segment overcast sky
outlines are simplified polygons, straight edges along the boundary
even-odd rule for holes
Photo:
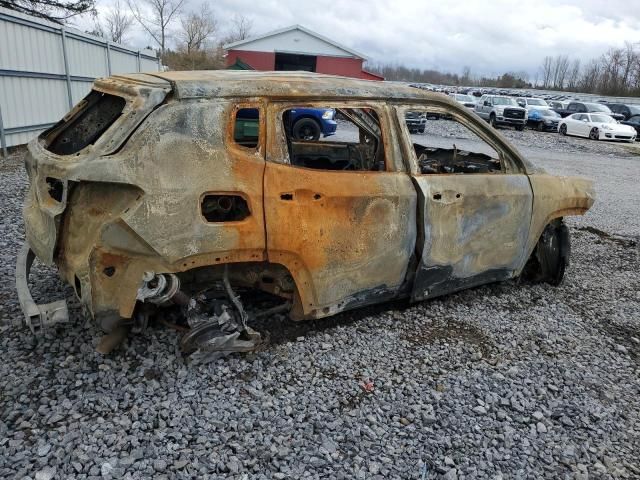
[[[598,56],[613,46],[622,46],[626,42],[640,42],[640,0],[458,0],[454,1],[384,0],[355,1],[317,0],[310,2],[298,0],[216,0],[210,4],[223,30],[227,19],[239,12],[253,20],[253,34],[260,34],[297,23],[364,54],[374,63],[396,63],[408,66],[460,73],[465,65],[470,67],[473,74],[501,74],[507,71],[525,71],[534,76],[545,55],[567,54],[585,60]],[[136,47],[152,45],[150,38],[136,25],[136,31],[129,35],[129,44]],[[187,0],[186,10],[198,10],[204,0]],[[97,0],[99,13],[110,6],[114,0]],[[79,26],[85,28],[81,20]]]

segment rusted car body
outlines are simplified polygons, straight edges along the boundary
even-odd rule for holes
[[[461,105],[442,95],[393,84],[305,73],[213,71],[123,75],[95,81],[93,93],[71,111],[60,123],[30,143],[26,163],[30,184],[24,208],[27,243],[18,262],[19,294],[29,323],[51,323],[67,315],[61,304],[36,306],[25,288],[33,253],[45,264],[56,264],[62,277],[73,287],[84,308],[108,331],[131,320],[144,300],[139,293],[152,274],[175,274],[181,285],[204,285],[221,280],[226,271],[232,285],[250,286],[290,301],[290,318],[297,320],[325,317],[352,308],[403,296],[418,301],[473,286],[516,277],[527,267],[542,280],[558,282],[569,255],[568,231],[561,221],[564,216],[585,214],[595,199],[591,180],[549,175],[531,165],[501,136]],[[298,107],[337,108],[377,138],[373,144],[366,133],[360,149],[374,148],[378,164],[370,170],[353,169],[353,160],[366,158],[362,152],[353,155],[344,169],[318,169],[292,165],[291,156],[312,147],[288,140],[282,112]],[[423,173],[404,120],[406,112],[422,108],[457,119],[500,153],[493,169],[480,173],[461,173],[451,166],[447,173]],[[258,110],[255,142],[238,142],[236,113],[246,108]],[[89,102],[102,107],[86,114]]]

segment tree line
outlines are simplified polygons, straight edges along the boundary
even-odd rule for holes
[[[461,74],[444,72],[433,69],[426,69],[410,68],[401,65],[379,64],[367,65],[367,69],[372,72],[383,76],[386,80],[412,82],[417,83],[429,83],[441,85],[510,88],[524,88],[533,86],[529,83],[527,72],[507,72],[501,75],[493,76],[473,76],[469,67],[464,67]]]
[[[564,90],[615,96],[640,96],[640,45],[627,42],[623,48],[611,48],[599,57],[594,58],[583,64],[579,59],[572,59],[567,55],[548,56],[544,58],[540,69],[541,87],[547,89]]]

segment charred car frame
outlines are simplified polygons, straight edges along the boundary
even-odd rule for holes
[[[55,264],[88,312],[106,332],[139,327],[166,305],[178,305],[188,322],[188,351],[202,346],[194,332],[201,332],[206,341],[221,338],[211,349],[235,351],[252,348],[255,334],[246,323],[249,318],[235,292],[239,288],[257,289],[282,299],[282,306],[294,320],[326,317],[351,308],[401,297],[419,301],[474,286],[525,275],[537,280],[559,283],[569,256],[569,236],[562,217],[583,214],[593,205],[594,193],[591,180],[549,175],[531,165],[502,136],[452,99],[415,88],[307,73],[216,71],[123,75],[95,81],[93,91],[62,120],[30,143],[25,165],[31,181],[24,208],[27,241],[18,260],[17,284],[26,322],[34,331],[67,318],[65,301],[36,306],[29,293],[27,279],[34,256],[47,265]],[[464,124],[498,153],[498,159],[461,155],[459,151],[430,150],[413,143],[405,121],[407,113],[425,109]],[[300,108],[332,108],[357,127],[358,138],[352,143],[324,139],[314,142],[293,138],[287,120],[291,109]],[[210,307],[220,298],[227,304]]]

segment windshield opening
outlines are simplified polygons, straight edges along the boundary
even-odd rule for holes
[[[515,100],[515,99],[508,97],[494,97],[493,102],[494,105],[503,105],[514,106],[518,106]]]
[[[602,115],[594,114],[596,115],[591,115],[591,122],[608,123],[618,123],[613,118],[606,115]]]

